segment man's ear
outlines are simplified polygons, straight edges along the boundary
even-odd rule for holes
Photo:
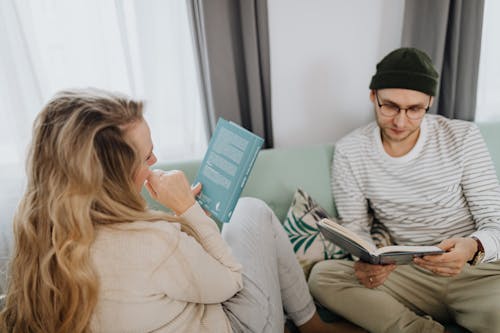
[[[371,89],[370,92],[370,93],[369,97],[372,103],[375,103],[375,90]]]
[[[434,99],[434,95],[433,97],[432,95],[429,103],[429,107],[431,107],[433,105],[435,97]]]

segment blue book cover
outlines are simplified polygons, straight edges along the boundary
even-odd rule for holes
[[[209,143],[207,150],[202,162],[194,183],[200,182],[202,185],[202,190],[197,199],[201,206],[210,213],[212,217],[222,222],[228,222],[231,216],[264,141],[262,138],[234,123],[221,118],[219,118],[216,128]]]

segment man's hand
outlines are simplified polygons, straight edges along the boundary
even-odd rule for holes
[[[375,288],[383,284],[392,271],[396,268],[396,265],[375,265],[367,263],[360,261],[356,261],[354,265],[355,274],[359,282],[363,285],[368,288]]]
[[[436,246],[448,252],[440,255],[431,255],[420,258],[415,258],[414,262],[418,265],[440,276],[454,276],[460,273],[467,262],[472,259],[477,250],[477,244],[475,240],[471,238],[453,238],[444,240]]]

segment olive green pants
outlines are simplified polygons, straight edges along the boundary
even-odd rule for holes
[[[330,310],[371,332],[443,332],[444,328],[439,322],[454,322],[474,332],[500,332],[500,262],[482,264],[475,266],[466,265],[461,273],[454,277],[440,277],[413,264],[398,266],[389,276],[384,284],[374,289],[366,288],[358,282],[354,274],[353,262],[344,260],[328,260],[317,263],[313,268],[309,278],[309,287],[314,298]]]

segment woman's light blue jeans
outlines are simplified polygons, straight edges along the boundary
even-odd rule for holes
[[[302,270],[294,254],[292,247],[284,230],[274,213],[262,200],[251,198],[241,198],[238,203],[230,222],[223,226],[222,236],[231,248],[234,256],[243,266],[243,289],[230,299],[223,303],[223,307],[230,321],[234,332],[283,332],[285,320],[284,312],[298,326],[307,322],[314,314],[316,309]]]

